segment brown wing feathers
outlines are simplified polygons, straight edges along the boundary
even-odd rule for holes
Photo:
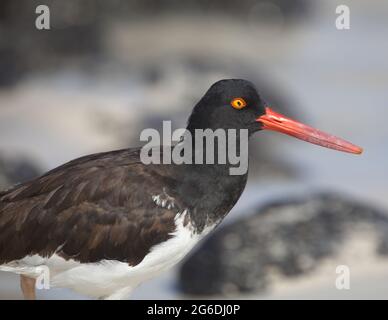
[[[115,152],[89,156],[75,160],[56,169],[37,179],[0,194],[0,264],[35,254],[50,256],[55,252],[65,258],[71,258],[81,262],[97,262],[103,259],[112,259],[127,262],[132,265],[139,263],[153,246],[168,239],[170,234],[175,229],[174,218],[177,212],[156,206],[152,199],[152,195],[161,193],[163,188],[155,178],[152,172],[138,161],[138,152],[131,150],[121,150]]]

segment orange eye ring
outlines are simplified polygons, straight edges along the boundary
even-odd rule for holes
[[[243,98],[239,97],[241,98],[234,98],[231,102],[231,106],[236,109],[239,110],[245,107],[246,107],[247,103],[246,102]]]

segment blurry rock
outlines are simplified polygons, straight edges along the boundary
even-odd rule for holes
[[[104,58],[111,62],[115,57],[108,57],[110,50],[106,36],[111,24],[119,21],[140,21],[147,18],[164,15],[179,16],[184,14],[197,15],[202,17],[206,14],[226,15],[241,21],[252,20],[256,21],[271,20],[272,16],[280,15],[284,21],[288,21],[308,14],[312,5],[310,1],[304,0],[291,1],[283,0],[258,0],[228,1],[220,0],[211,2],[194,0],[187,1],[167,0],[148,0],[144,1],[132,0],[97,1],[93,0],[48,0],[43,3],[39,0],[1,0],[0,5],[0,59],[0,87],[13,84],[29,72],[41,72],[76,66],[87,70],[96,69]],[[35,28],[35,20],[38,16],[35,12],[37,6],[43,4],[50,8],[50,17],[51,29],[42,31]],[[258,4],[265,8],[269,6],[273,10],[262,10],[260,14],[256,13]],[[150,74],[151,79],[156,75]]]
[[[310,272],[319,266],[323,259],[333,257],[342,249],[347,239],[361,229],[366,231],[376,239],[376,255],[388,255],[388,215],[366,204],[358,202],[354,199],[327,193],[321,193],[298,199],[286,199],[268,204],[257,210],[255,214],[239,220],[217,231],[205,241],[201,247],[182,265],[179,276],[181,289],[185,294],[200,295],[219,295],[263,292],[271,286],[270,274],[274,272],[285,277],[296,277]]]
[[[40,72],[50,70],[57,70],[61,66],[65,67],[75,63],[86,69],[97,59],[101,51],[101,42],[102,33],[100,28],[101,22],[95,15],[95,1],[89,0],[80,2],[75,0],[64,1],[52,0],[45,3],[50,9],[50,30],[38,30],[35,26],[35,20],[38,16],[35,12],[37,6],[43,3],[37,0],[26,1],[20,0],[1,0],[0,6],[0,87],[12,85],[22,78],[28,72]]]
[[[114,13],[114,10],[119,10],[128,14],[147,15],[155,15],[177,13],[196,13],[205,14],[212,13],[232,15],[234,17],[244,18],[252,9],[255,5],[265,3],[278,7],[282,14],[289,19],[301,16],[307,13],[311,6],[311,2],[307,0],[297,0],[293,1],[283,0],[239,0],[241,1],[225,0],[208,1],[200,0],[188,0],[184,1],[174,0],[148,0],[138,1],[134,0],[130,1],[126,0],[117,0],[112,2],[110,8]]]
[[[20,77],[23,73],[23,67],[18,63],[19,59],[17,54],[13,48],[0,48],[0,87],[4,87],[14,85],[18,81]]]
[[[0,190],[11,186],[18,183],[24,182],[39,176],[42,172],[38,166],[32,161],[26,158],[18,157],[8,157],[0,156]]]

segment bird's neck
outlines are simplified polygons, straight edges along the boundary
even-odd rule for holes
[[[191,219],[195,227],[199,232],[209,225],[218,223],[226,216],[236,203],[240,197],[246,185],[247,179],[247,173],[240,175],[230,175],[228,165],[212,164],[214,165],[200,164],[180,166],[180,171],[182,175],[181,183],[178,189],[189,210]]]
[[[243,138],[240,131],[234,129],[235,135],[229,135],[227,130],[221,130],[220,135],[216,134],[212,136],[212,132],[217,130],[210,130],[209,135],[199,135],[197,129],[188,128],[190,139],[184,138],[174,149],[172,155],[184,156],[185,161],[179,165],[174,159],[172,166],[174,181],[174,194],[183,201],[181,209],[188,209],[191,220],[196,230],[200,232],[207,226],[220,222],[233,207],[240,197],[246,185],[248,169],[248,134]]]
[[[220,174],[237,175],[242,175],[248,172],[248,146],[249,132],[247,130],[216,128],[194,128],[189,125],[187,131],[188,136],[184,136],[180,144],[182,150],[187,149],[191,151],[187,158],[191,158],[191,163],[197,165],[198,170],[202,170],[206,171],[210,168],[216,171]],[[236,166],[239,169],[231,169]],[[201,164],[207,164],[204,166]]]

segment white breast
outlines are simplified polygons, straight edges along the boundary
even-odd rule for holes
[[[98,263],[94,263],[82,264],[73,260],[66,260],[57,255],[54,255],[47,259],[37,256],[31,256],[0,267],[1,270],[27,274],[35,277],[34,267],[44,264],[50,268],[50,286],[65,287],[91,297],[118,299],[126,298],[134,288],[144,281],[151,278],[174,265],[178,262],[207,234],[217,225],[215,224],[206,228],[199,234],[195,233],[192,226],[189,222],[184,227],[184,220],[187,214],[186,210],[175,219],[176,229],[172,234],[170,239],[153,247],[150,251],[138,265],[132,267],[125,263],[112,260],[104,260]]]

